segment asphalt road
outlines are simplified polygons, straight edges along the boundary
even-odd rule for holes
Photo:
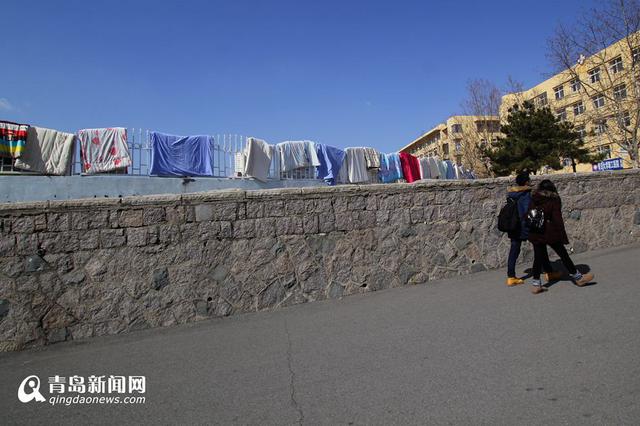
[[[533,296],[525,286],[506,288],[502,271],[492,271],[432,283],[292,307],[277,311],[251,314],[171,328],[55,345],[39,350],[0,355],[0,411],[2,424],[499,424],[511,425],[541,424],[640,424],[640,246],[575,255],[576,264],[589,264],[596,274],[596,285],[580,288],[567,281],[558,282],[542,295]],[[43,396],[49,399],[48,376],[146,375],[146,403],[134,405],[58,405],[18,402],[17,391],[22,380],[33,373],[41,378]]]

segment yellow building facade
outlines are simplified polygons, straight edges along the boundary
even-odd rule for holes
[[[623,148],[620,143],[629,139],[629,132],[623,129],[634,129],[638,119],[639,80],[640,76],[636,70],[640,68],[640,38],[637,33],[631,37],[613,44],[590,57],[580,57],[576,65],[548,79],[528,90],[503,96],[500,111],[501,121],[507,120],[509,108],[528,100],[538,107],[549,107],[554,114],[561,119],[571,121],[591,151],[605,154],[607,158],[621,158],[625,169],[633,166],[628,150]],[[577,172],[592,171],[592,164],[577,164]],[[557,172],[573,172],[568,159],[565,168]]]
[[[417,157],[432,156],[445,160],[450,160],[471,170],[479,177],[489,176],[489,169],[482,153],[482,148],[496,140],[499,135],[500,120],[498,116],[468,116],[460,115],[450,117],[443,123],[437,125],[402,148],[399,152],[406,152]]]

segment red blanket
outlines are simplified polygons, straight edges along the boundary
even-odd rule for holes
[[[405,179],[408,183],[410,183],[421,179],[419,163],[418,159],[414,156],[404,152],[399,153],[402,171]]]

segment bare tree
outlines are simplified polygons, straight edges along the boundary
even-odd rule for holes
[[[638,168],[638,145],[640,120],[640,0],[604,0],[600,7],[586,11],[574,26],[560,25],[549,42],[549,57],[552,62],[571,84],[572,90],[576,84],[579,102],[573,103],[576,113],[575,125],[590,123],[594,126],[594,133],[628,152],[634,167]]]
[[[465,115],[474,116],[474,123],[468,123],[465,133],[465,137],[460,147],[462,154],[463,162],[470,168],[475,170],[481,176],[492,175],[489,161],[483,151],[492,141],[499,129],[499,123],[498,119],[502,97],[502,93],[494,83],[484,79],[475,79],[467,81],[467,97],[461,105]]]
[[[520,81],[515,79],[513,76],[509,75],[507,81],[504,93],[512,95],[514,100],[515,104],[522,105],[525,100],[522,94],[526,91],[524,84]],[[501,111],[501,115],[503,112],[506,117],[506,111]],[[510,108],[515,105],[506,105]]]
[[[467,98],[463,103],[462,107],[465,112],[470,115],[481,116],[497,116],[500,108],[502,95],[500,90],[493,82],[483,79],[474,79],[468,81],[466,86],[467,92]]]

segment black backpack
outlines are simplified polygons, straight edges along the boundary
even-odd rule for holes
[[[499,231],[508,233],[519,232],[521,224],[518,209],[517,201],[509,197],[508,197],[505,205],[501,209],[498,215],[498,224],[497,226]]]
[[[529,232],[537,234],[543,234],[545,230],[545,215],[543,209],[534,207],[529,209],[525,218],[525,222],[529,230]]]

